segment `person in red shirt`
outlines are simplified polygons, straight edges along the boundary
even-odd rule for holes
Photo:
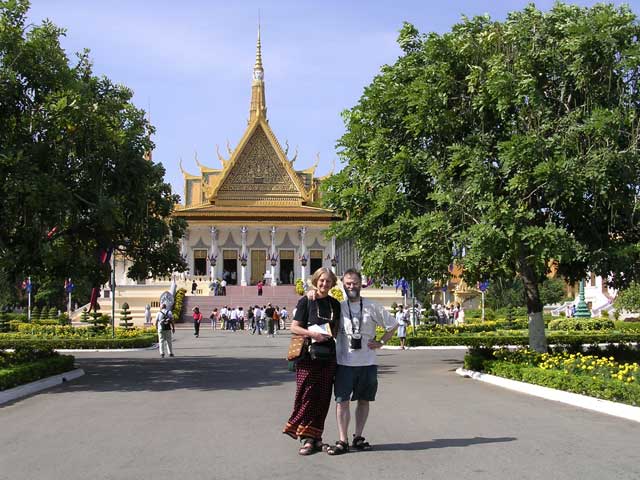
[[[201,323],[203,317],[200,311],[198,306],[195,306],[193,310],[194,332],[195,337],[198,338],[199,336],[200,323]]]

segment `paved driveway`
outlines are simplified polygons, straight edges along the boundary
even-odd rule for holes
[[[87,372],[84,378],[0,408],[0,479],[67,479],[71,480],[122,479],[184,480],[199,479],[396,479],[640,479],[639,424],[504,390],[457,376],[454,371],[461,363],[463,351],[381,351],[379,397],[372,408],[365,435],[375,450],[334,457],[321,453],[305,458],[297,456],[297,443],[280,433],[292,406],[295,383],[283,360],[289,337],[268,338],[239,333],[204,330],[197,340],[186,330],[179,330],[175,344],[176,358],[160,359],[155,351],[124,353],[77,353],[77,364]],[[325,442],[337,439],[333,407],[326,422]]]

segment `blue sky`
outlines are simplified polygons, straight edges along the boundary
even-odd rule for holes
[[[178,194],[183,195],[183,182],[179,164],[180,157],[187,173],[200,174],[193,157],[196,151],[201,164],[216,168],[221,167],[215,151],[217,143],[225,158],[227,139],[234,148],[247,125],[252,72],[255,56],[258,10],[261,17],[262,47],[269,123],[282,144],[288,139],[291,155],[297,145],[300,153],[294,167],[301,169],[312,165],[320,153],[319,176],[328,173],[334,160],[340,169],[335,144],[345,131],[340,112],[356,104],[363,91],[384,64],[393,64],[401,53],[395,41],[403,21],[410,21],[422,32],[446,32],[464,16],[488,14],[495,19],[504,19],[509,11],[522,9],[529,1],[450,0],[446,2],[419,0],[372,1],[294,1],[140,0],[33,0],[29,18],[36,23],[47,17],[68,32],[62,43],[70,58],[74,60],[74,52],[90,48],[95,72],[134,90],[134,104],[151,112],[151,122],[156,126],[154,160],[165,165],[167,180]],[[546,11],[553,5],[553,1],[538,1],[535,6]],[[628,2],[636,13],[640,13],[640,0]],[[588,6],[598,2],[581,1],[572,3]]]

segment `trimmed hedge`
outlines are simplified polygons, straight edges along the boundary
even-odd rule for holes
[[[614,329],[614,323],[612,320],[599,318],[593,319],[582,319],[571,318],[567,319],[560,319],[552,320],[548,325],[548,329],[557,331],[560,330],[584,331],[601,330],[609,330]]]
[[[32,362],[12,366],[8,368],[0,369],[0,390],[4,390],[35,381],[43,378],[73,370],[74,366],[74,357],[67,355],[55,355],[50,357]]]
[[[482,334],[467,334],[407,337],[406,344],[411,347],[424,346],[452,346],[485,347],[515,345],[525,346],[529,345],[528,334],[498,334],[492,335],[486,333]],[[546,334],[548,344],[575,345],[605,343],[640,342],[640,332],[615,333],[609,332],[596,332],[574,333],[555,332]],[[399,345],[399,340],[395,337],[389,341],[389,345]]]
[[[62,349],[108,349],[143,348],[149,347],[157,342],[157,336],[152,335],[130,338],[106,338],[102,337],[84,338],[62,338],[40,339],[26,338],[22,336],[9,334],[0,336],[0,349],[8,349],[24,347]]]

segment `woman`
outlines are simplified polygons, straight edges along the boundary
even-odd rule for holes
[[[217,307],[214,307],[209,317],[211,321],[212,330],[216,330],[216,326],[219,316],[218,310]]]
[[[398,325],[397,335],[400,341],[401,350],[405,350],[406,334],[407,314],[403,309],[403,305],[399,305],[398,310],[395,316],[397,322],[399,326]]]
[[[296,389],[293,411],[282,433],[301,440],[302,446],[298,453],[302,455],[309,455],[323,449],[322,436],[325,420],[329,409],[336,367],[335,350],[335,342],[340,316],[340,303],[328,294],[337,281],[335,274],[330,269],[322,267],[314,272],[311,281],[315,289],[315,300],[310,300],[304,295],[298,302],[290,329],[292,333],[307,337],[309,342],[316,342],[320,345],[325,344],[330,352],[330,358],[326,360],[313,359],[307,350],[296,364]],[[329,333],[322,333],[323,329]]]
[[[197,338],[199,337],[199,333],[200,323],[202,319],[202,314],[201,314],[198,306],[195,306],[193,310],[194,332],[195,337]]]

